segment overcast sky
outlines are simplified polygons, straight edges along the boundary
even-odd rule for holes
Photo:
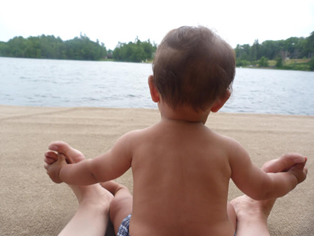
[[[213,29],[234,47],[238,44],[253,44],[254,40],[258,39],[260,43],[266,40],[275,40],[286,39],[293,36],[300,37],[308,37],[314,29],[314,0],[306,0],[291,1],[285,0],[265,0],[261,1],[243,0],[202,0],[159,0],[155,1],[139,0],[74,0],[6,0],[1,2],[0,15],[0,41],[7,41],[16,36],[22,36],[26,38],[30,36],[49,35],[60,36],[62,40],[72,39],[82,33],[94,41],[98,39],[105,44],[107,49],[114,49],[118,42],[125,42],[134,41],[137,35],[141,41],[149,40],[158,44],[166,33],[170,30],[185,25],[203,25]]]

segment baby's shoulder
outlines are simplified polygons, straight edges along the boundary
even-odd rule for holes
[[[148,127],[148,128],[133,130],[126,133],[122,136],[119,138],[122,139],[125,141],[134,143],[135,142],[138,140],[142,140],[148,137],[153,131],[152,132],[152,127]]]
[[[225,135],[220,134],[211,130],[210,129],[210,134],[212,139],[216,142],[222,147],[226,148],[231,149],[243,148],[243,146],[236,140],[235,139]]]

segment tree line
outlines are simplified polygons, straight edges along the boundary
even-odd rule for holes
[[[107,52],[106,48],[103,43],[100,44],[98,40],[95,42],[91,41],[86,35],[80,35],[80,37],[75,37],[74,39],[63,41],[60,37],[41,35],[42,36],[25,38],[21,37],[15,37],[7,42],[0,42],[0,56],[9,57],[37,58],[60,59],[88,60],[98,60],[106,56]]]
[[[81,34],[80,36],[70,40],[64,41],[59,37],[42,35],[41,36],[24,38],[20,36],[12,39],[7,42],[0,42],[0,56],[7,57],[41,58],[58,59],[91,60],[111,59],[116,61],[135,62],[151,61],[157,48],[156,43],[151,43],[149,39],[146,41],[140,41],[137,36],[134,42],[125,43],[119,42],[113,51],[107,50],[104,44],[90,40],[87,36]],[[261,43],[256,39],[252,45],[247,44],[237,45],[235,49],[236,61],[236,66],[268,66],[268,60],[276,60],[276,67],[281,68],[285,68],[285,62],[287,58],[294,59],[306,58],[310,62],[306,62],[304,68],[314,70],[314,30],[309,37],[291,37],[285,40],[267,40]]]
[[[70,40],[64,41],[59,37],[42,35],[41,36],[24,38],[22,37],[15,37],[7,42],[0,42],[0,56],[5,57],[39,58],[56,59],[90,60],[113,59],[117,61],[136,62],[140,62],[150,60],[152,59],[157,47],[155,43],[151,44],[150,40],[144,41],[140,41],[137,37],[134,42],[124,43],[119,42],[114,51],[106,49],[105,45],[98,40],[95,42],[91,40],[85,35],[81,35]]]
[[[235,49],[236,59],[237,66],[245,66],[258,64],[263,66],[267,66],[267,60],[276,60],[276,66],[280,67],[284,66],[285,59],[309,59],[314,58],[314,31],[307,37],[291,37],[285,40],[279,40],[275,41],[271,40],[267,40],[261,43],[256,39],[251,47],[249,44],[237,45]],[[313,65],[314,59],[310,61]],[[311,69],[314,70],[314,68]]]
[[[140,41],[137,36],[134,42],[124,43],[119,42],[113,52],[113,59],[118,61],[139,62],[148,61],[153,59],[157,46],[155,43],[152,44],[149,39],[146,41]]]

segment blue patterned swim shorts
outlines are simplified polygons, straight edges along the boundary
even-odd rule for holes
[[[119,227],[119,229],[117,235],[118,236],[129,236],[129,226],[130,222],[131,214],[129,215],[124,219]]]

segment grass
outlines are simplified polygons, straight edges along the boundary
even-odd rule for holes
[[[269,67],[273,67],[276,66],[276,62],[277,64],[276,60],[268,60],[268,63]]]
[[[287,59],[285,62],[286,65],[292,64],[307,63],[311,60],[306,58],[304,59]]]
[[[276,68],[277,61],[275,60],[268,60],[268,67],[259,67],[258,65],[259,61],[252,62],[246,61],[238,61],[243,64],[238,64],[237,67],[241,67],[258,68],[263,68],[267,69],[268,68],[276,69],[293,70],[311,71],[310,64],[310,59],[306,58],[303,59],[288,59],[284,62],[282,67],[278,68],[277,66]]]
[[[286,61],[285,59],[284,66],[284,67],[287,66],[295,64],[298,68],[298,64],[303,64],[303,65],[309,62],[311,60],[309,59],[287,59]],[[276,60],[268,60],[269,67],[275,67],[277,62]]]

